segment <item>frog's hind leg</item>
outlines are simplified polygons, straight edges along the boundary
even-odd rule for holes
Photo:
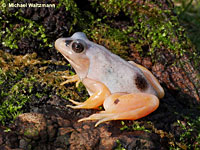
[[[143,117],[149,114],[157,109],[159,105],[159,101],[157,97],[153,95],[144,93],[137,93],[133,94],[128,94],[117,97],[119,98],[114,98],[114,99],[109,97],[105,100],[104,105],[105,111],[101,111],[100,113],[94,114],[86,118],[81,119],[78,121],[93,120],[99,120],[96,124],[95,126],[97,126],[101,123],[112,120],[135,120]]]
[[[111,94],[109,90],[103,83],[93,80],[94,79],[92,79],[86,78],[82,81],[83,83],[90,92],[91,93],[93,93],[86,101],[81,103],[82,102],[76,102],[72,100],[70,100],[72,103],[76,105],[76,106],[68,105],[66,106],[76,109],[82,109],[80,108],[89,109],[95,109],[99,107],[99,106],[103,104],[103,103],[106,98],[107,97],[111,95],[109,94]]]

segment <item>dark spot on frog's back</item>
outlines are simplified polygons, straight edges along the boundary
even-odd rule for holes
[[[118,99],[117,98],[114,102],[114,104],[118,104],[120,100]]]
[[[135,79],[135,83],[137,88],[141,91],[145,91],[147,89],[148,85],[147,81],[145,79],[142,75],[138,74],[136,74]]]

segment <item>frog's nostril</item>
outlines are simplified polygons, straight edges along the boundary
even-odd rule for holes
[[[65,45],[68,46],[69,46],[72,41],[73,40],[65,40]]]

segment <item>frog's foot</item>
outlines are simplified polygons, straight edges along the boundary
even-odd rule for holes
[[[107,97],[111,94],[109,90],[103,83],[87,78],[86,77],[83,81],[84,84],[88,90],[92,93],[95,93],[93,94],[84,102],[80,103],[81,102],[76,102],[72,100],[70,100],[72,103],[76,105],[77,106],[67,105],[67,107],[70,107],[74,109],[83,109],[81,108],[88,109],[96,109],[101,105],[102,105],[106,97]]]
[[[105,100],[104,105],[105,111],[101,111],[100,113],[94,114],[86,118],[80,119],[79,122],[81,121],[90,120],[100,120],[94,125],[97,126],[104,122],[112,120],[135,120],[146,116],[157,109],[159,105],[159,101],[157,97],[153,95],[144,93],[136,93],[134,94],[128,94],[117,97],[119,98],[114,98],[114,99],[109,97]]]
[[[63,85],[69,83],[76,82],[76,87],[78,87],[80,82],[81,82],[81,81],[78,75],[75,75],[71,76],[61,76],[66,79],[68,79],[60,84],[61,85]]]

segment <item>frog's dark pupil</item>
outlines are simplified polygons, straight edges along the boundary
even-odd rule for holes
[[[77,41],[72,44],[72,49],[77,53],[81,53],[84,49],[84,48],[83,44]]]

